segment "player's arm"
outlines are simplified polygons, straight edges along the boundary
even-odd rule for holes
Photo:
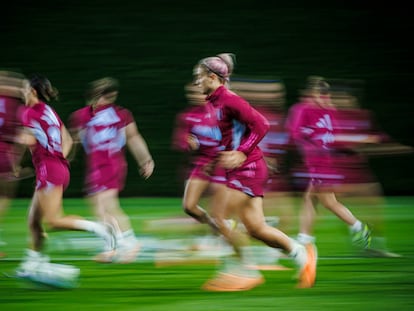
[[[231,112],[239,122],[246,125],[249,130],[249,136],[244,139],[241,143],[237,150],[242,152],[247,155],[256,147],[266,134],[269,130],[270,126],[268,121],[263,115],[244,100],[239,100],[229,104],[229,109],[233,112]]]
[[[62,153],[65,158],[68,158],[68,156],[70,152],[72,149],[73,144],[73,140],[72,137],[67,129],[63,124],[62,126]]]
[[[32,132],[29,128],[24,127],[19,130],[17,135],[16,138],[16,142],[19,144],[30,147],[36,145],[37,141],[36,138]]]
[[[77,152],[79,148],[79,144],[81,143],[81,139],[82,131],[85,131],[84,130],[79,123],[79,118],[76,112],[75,112],[70,115],[70,116],[68,120],[68,131],[71,137],[73,142],[71,150],[67,157],[67,161],[71,162],[73,161]]]
[[[265,159],[268,170],[273,173],[277,173],[279,172],[278,167],[278,163],[276,158],[274,157],[265,156],[264,159]]]
[[[152,175],[154,168],[154,162],[150,153],[146,142],[142,136],[138,131],[137,126],[135,122],[131,122],[125,127],[127,142],[127,146],[137,162],[140,168],[140,172],[142,176],[146,179]]]
[[[195,151],[199,149],[199,141],[195,135],[191,134],[190,129],[190,124],[187,120],[186,114],[182,113],[177,115],[174,128],[173,135],[173,140],[172,145],[173,149],[180,151]]]
[[[270,126],[268,121],[264,116],[245,101],[241,99],[229,103],[227,107],[234,119],[245,125],[249,130],[249,136],[244,139],[236,150],[226,151],[220,152],[220,165],[227,169],[233,169],[241,166],[246,160],[249,153],[256,147],[266,134],[268,131]]]

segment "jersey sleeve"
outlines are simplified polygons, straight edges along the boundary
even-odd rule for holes
[[[68,125],[70,130],[76,130],[80,128],[81,126],[80,110],[78,110],[70,114],[70,115],[68,119]]]
[[[292,141],[295,142],[303,138],[304,129],[302,129],[303,118],[304,114],[302,108],[301,110],[299,106],[292,106],[289,110],[285,126],[289,134]]]
[[[123,120],[124,126],[126,126],[130,124],[135,122],[134,118],[132,114],[128,109],[124,108],[120,108],[118,111],[118,115],[122,118],[120,119]]]
[[[229,102],[226,108],[230,110],[230,114],[235,119],[246,126],[247,131],[245,136],[238,147],[237,150],[247,154],[251,153],[267,133],[270,127],[268,120],[259,112],[251,106],[248,102],[243,99],[239,97],[233,97]]]
[[[187,114],[185,113],[179,113],[176,117],[173,131],[172,140],[172,149],[180,151],[188,151],[189,146],[188,143],[188,136],[190,133],[189,125],[187,120]]]

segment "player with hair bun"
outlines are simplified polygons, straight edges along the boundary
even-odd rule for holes
[[[269,129],[268,121],[244,99],[228,89],[227,85],[234,68],[234,55],[226,53],[201,59],[198,63],[194,72],[194,84],[200,87],[209,105],[213,105],[222,136],[221,143],[225,149],[217,154],[217,165],[226,170],[227,189],[225,197],[222,202],[221,212],[211,215],[215,221],[217,228],[234,247],[237,255],[223,271],[203,285],[203,289],[211,291],[235,291],[248,290],[263,283],[264,279],[260,272],[249,267],[249,255],[246,249],[248,239],[237,229],[229,228],[223,215],[232,212],[243,224],[250,236],[262,241],[271,247],[280,248],[292,257],[299,268],[299,280],[298,287],[303,288],[312,287],[315,281],[316,273],[316,250],[313,244],[304,246],[291,239],[284,233],[277,229],[266,224],[263,209],[263,199],[264,189],[268,176],[267,167],[261,149],[257,146]]]

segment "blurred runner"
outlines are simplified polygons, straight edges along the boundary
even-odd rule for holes
[[[17,142],[30,148],[32,159],[36,174],[36,185],[32,200],[29,208],[28,221],[31,237],[30,246],[27,250],[26,256],[17,271],[18,276],[42,280],[52,268],[49,262],[49,258],[42,253],[44,249],[45,235],[44,223],[49,230],[72,230],[89,231],[103,238],[110,248],[113,243],[113,238],[110,232],[101,224],[86,220],[76,215],[64,215],[62,198],[70,180],[69,166],[66,158],[72,147],[72,139],[65,126],[54,109],[47,103],[58,98],[58,92],[46,77],[41,75],[35,75],[23,82],[23,94],[26,107],[21,116],[23,129],[17,135]],[[78,269],[73,269],[74,277],[78,273]]]
[[[383,194],[382,186],[370,168],[368,147],[377,156],[383,156],[390,152],[394,155],[412,152],[412,148],[396,143],[392,138],[379,128],[371,111],[360,108],[358,100],[358,88],[351,85],[352,81],[340,81],[333,81],[335,89],[332,93],[332,101],[337,110],[338,127],[336,136],[349,143],[344,146],[349,147],[341,152],[336,153],[334,165],[339,173],[344,176],[344,180],[335,187],[336,194],[343,200],[349,202],[349,206],[358,206],[359,213],[364,216],[372,231],[372,238],[370,247],[364,250],[364,255],[380,257],[399,257],[399,255],[389,251],[387,247],[385,232],[385,209],[387,204]],[[362,145],[355,142],[364,138],[369,135],[375,135],[379,138],[377,144]]]
[[[2,231],[1,224],[6,213],[10,203],[10,199],[14,197],[19,179],[34,176],[32,169],[28,167],[23,169],[20,166],[22,157],[26,148],[15,143],[17,130],[20,124],[19,115],[23,106],[22,98],[23,82],[24,76],[18,73],[7,71],[0,71],[0,247],[7,243],[2,240]],[[0,251],[0,257],[4,257],[6,254]]]
[[[262,151],[268,168],[268,179],[265,188],[265,194],[263,199],[264,209],[266,220],[271,225],[276,226],[282,231],[289,234],[293,234],[295,217],[293,195],[293,190],[291,185],[287,158],[290,147],[289,135],[285,127],[286,112],[285,111],[285,87],[283,81],[276,79],[263,79],[243,77],[232,78],[230,84],[231,90],[241,96],[246,100],[268,120],[269,124],[269,130],[258,145]]]
[[[144,139],[138,130],[134,117],[129,110],[116,104],[119,91],[119,82],[115,79],[108,77],[91,82],[87,94],[87,106],[77,110],[70,116],[70,129],[75,141],[81,143],[86,155],[86,167],[85,190],[97,216],[104,224],[109,224],[116,236],[116,248],[107,250],[95,258],[99,262],[110,262],[129,263],[135,261],[140,246],[129,218],[120,206],[119,193],[124,188],[127,172],[127,162],[125,152],[126,145],[137,162],[139,173],[146,179],[152,175],[154,168],[154,162]]]
[[[293,140],[302,156],[305,170],[300,177],[309,181],[303,197],[303,205],[300,214],[300,225],[298,239],[302,244],[314,243],[313,229],[315,220],[316,207],[318,202],[347,224],[352,235],[352,241],[354,246],[361,250],[369,248],[371,240],[371,231],[367,224],[356,218],[350,210],[338,201],[335,193],[336,185],[344,183],[344,177],[335,165],[338,155],[348,149],[348,142],[346,137],[336,136],[338,129],[337,111],[332,104],[330,94],[330,85],[321,77],[310,77],[304,95],[299,102],[291,107],[288,114],[287,127]],[[355,142],[357,144],[377,142],[378,137],[374,135],[368,135],[359,141]]]

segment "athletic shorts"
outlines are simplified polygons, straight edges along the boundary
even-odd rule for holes
[[[59,159],[54,159],[46,158],[39,163],[35,168],[36,174],[36,190],[38,190],[49,187],[54,186],[63,186],[64,191],[68,187],[70,180],[70,174],[68,165],[66,162]]]
[[[87,174],[85,180],[85,190],[88,195],[93,195],[100,192],[111,189],[115,189],[119,191],[123,190],[125,183],[127,171],[127,163],[120,163],[116,165],[102,165],[91,170]]]
[[[272,174],[268,179],[266,183],[265,190],[266,193],[271,192],[288,192],[293,191],[291,186],[289,183],[289,177],[285,174]]]
[[[16,157],[17,159],[17,154],[14,149],[12,144],[4,142],[0,142],[0,173],[8,173],[13,171],[12,163],[15,162]]]
[[[224,168],[217,166],[216,166],[210,174],[209,170],[205,168],[207,167],[204,165],[196,165],[192,170],[190,174],[190,178],[195,178],[204,180],[209,181],[213,183],[218,183],[225,184],[226,182],[226,172]]]
[[[227,187],[243,192],[252,197],[260,196],[264,196],[264,191],[268,177],[268,173],[267,166],[265,161],[262,157],[261,159],[245,164],[240,167],[236,169],[227,171]]]

